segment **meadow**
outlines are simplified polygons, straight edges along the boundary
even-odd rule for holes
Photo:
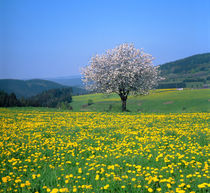
[[[206,112],[210,112],[210,89],[185,89],[181,91],[174,89],[158,89],[156,90],[152,90],[149,95],[129,95],[127,102],[127,108],[130,112],[139,113],[187,113]],[[83,112],[121,112],[121,104],[120,97],[116,94],[89,94],[87,95],[73,96],[71,106],[73,107],[73,111],[78,112],[78,111]],[[88,104],[89,99],[94,104],[88,105]]]
[[[209,133],[209,118],[210,113],[194,113],[142,114],[120,113],[90,112],[77,112],[44,110],[36,108],[29,109],[13,108],[0,108],[0,192],[27,192],[40,193],[50,192],[54,193],[59,192],[131,192],[162,192],[167,193],[177,192],[181,193],[188,192],[193,193],[202,192],[209,192]]]

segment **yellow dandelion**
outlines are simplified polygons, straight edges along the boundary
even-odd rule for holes
[[[95,180],[99,180],[99,175],[97,174],[95,178]]]
[[[2,182],[6,183],[7,181],[7,177],[2,177]]]

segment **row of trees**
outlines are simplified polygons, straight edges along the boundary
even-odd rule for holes
[[[208,76],[207,79],[203,78],[192,78],[184,79],[183,82],[201,82],[206,83],[208,79]]]
[[[43,107],[50,107],[54,108],[60,105],[60,103],[64,102],[69,103],[72,101],[72,88],[60,88],[58,89],[53,89],[46,91],[42,92],[42,93],[35,96],[31,97],[30,98],[26,100],[26,106]]]
[[[161,83],[160,83],[157,88],[160,89],[177,88],[186,88],[186,83],[182,82],[168,83],[163,83],[165,82]]]
[[[26,98],[17,99],[16,95],[14,93],[8,94],[3,91],[0,91],[0,106],[3,107],[23,106],[24,107],[28,106],[39,107],[49,107],[53,108],[57,107],[60,108],[71,109],[71,107],[69,104],[72,100],[72,88],[60,88],[58,89],[53,89],[46,91],[42,92],[42,93],[32,97],[25,99]]]
[[[189,78],[185,79],[182,81],[167,82],[167,81],[160,82],[157,87],[159,89],[175,88],[185,88],[189,86],[188,82],[189,83],[196,83],[193,85],[196,87],[203,87],[203,84],[207,83],[207,82],[209,79],[209,77],[205,78],[207,79],[203,78]],[[192,87],[193,84],[190,86]]]

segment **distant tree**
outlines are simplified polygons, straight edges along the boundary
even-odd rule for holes
[[[17,99],[15,94],[13,93],[12,92],[9,96],[8,104],[9,102],[8,106],[12,107],[17,106],[19,106],[20,105],[18,100]]]
[[[6,107],[8,103],[8,94],[3,91],[0,91],[0,107]]]
[[[84,76],[83,80],[86,85],[86,89],[97,91],[97,92],[108,93],[115,92],[120,96],[122,104],[122,111],[126,111],[126,104],[127,98],[130,92],[145,94],[151,89],[156,86],[159,79],[160,79],[159,74],[158,67],[154,67],[152,63],[153,59],[151,55],[145,53],[141,50],[135,48],[133,44],[122,44],[111,50],[106,51],[106,53],[101,55],[97,55],[91,58],[90,64],[83,68],[82,73]]]

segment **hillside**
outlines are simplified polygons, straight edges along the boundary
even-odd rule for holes
[[[0,82],[0,90],[2,90],[8,93],[10,93],[14,92],[18,98],[23,97],[28,97],[33,96],[46,90],[63,87],[63,85],[50,81],[42,80],[38,79],[26,80],[8,79],[1,79]]]
[[[181,91],[174,89],[160,89],[152,91],[149,95],[143,96],[140,95],[136,96],[129,96],[127,103],[127,109],[132,112],[155,113],[172,113],[195,112],[210,112],[210,104],[209,99],[210,93],[210,89],[188,89]],[[73,111],[77,111],[110,112],[121,112],[121,104],[120,97],[115,94],[108,94],[110,95],[102,94],[90,94],[86,95],[78,96],[73,96],[71,104],[72,108],[73,106]]]
[[[10,93],[14,92],[18,98],[24,97],[26,98],[37,95],[38,94],[42,92],[47,90],[66,87],[66,86],[56,83],[52,81],[37,79],[26,80],[8,79],[0,79],[0,90],[2,90],[10,94]],[[87,91],[83,89],[75,87],[72,87],[72,94],[75,95],[83,94],[87,93]]]
[[[160,65],[160,68],[162,76],[166,79],[160,83],[159,88],[165,88],[184,87],[195,88],[210,87],[210,53],[206,53],[204,54],[200,54],[194,55],[189,57],[164,64]]]

